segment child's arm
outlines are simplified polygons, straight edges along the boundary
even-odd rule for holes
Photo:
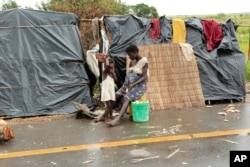
[[[111,75],[115,82],[117,81],[117,77],[114,71],[112,74],[111,72]]]
[[[107,73],[105,72],[103,72],[102,76],[103,76],[102,80],[105,80],[107,77]]]

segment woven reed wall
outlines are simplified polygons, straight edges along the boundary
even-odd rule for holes
[[[148,84],[147,97],[150,103],[151,109],[152,110],[179,109],[189,107],[201,106],[205,106],[205,102],[204,97],[202,91],[200,79],[197,65],[196,60],[194,54],[191,61],[187,61],[183,53],[179,44],[154,44],[150,45],[138,46],[139,50],[139,54],[148,58],[149,66],[149,71],[150,75]]]

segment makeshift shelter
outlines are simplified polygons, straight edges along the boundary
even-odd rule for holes
[[[73,106],[72,101],[86,104],[89,108],[93,107],[91,92],[89,86],[89,79],[87,69],[85,65],[85,60],[79,34],[78,27],[79,20],[74,14],[66,13],[40,11],[24,9],[14,9],[0,12],[0,107],[0,115],[4,115],[7,117],[16,117],[40,115],[63,114],[75,112],[77,109]]]
[[[125,49],[130,44],[135,44],[139,46],[142,46],[144,51],[150,51],[151,47],[143,47],[148,45],[164,43],[170,45],[177,45],[172,43],[188,43],[192,45],[193,52],[197,63],[202,92],[205,100],[224,100],[228,99],[243,100],[245,97],[245,56],[239,49],[238,42],[236,36],[236,31],[237,27],[230,18],[223,23],[217,23],[213,21],[212,22],[218,30],[213,29],[213,26],[210,26],[198,18],[191,18],[182,22],[180,19],[175,20],[168,19],[164,16],[158,19],[149,19],[133,16],[135,15],[125,15],[121,16],[105,16],[103,20],[108,30],[112,37],[112,40],[110,44],[109,53],[116,62],[117,74],[120,82],[118,84],[120,87],[124,79],[126,71],[126,58]],[[176,50],[171,47],[166,48],[165,44],[161,49],[170,49],[169,53],[170,53],[174,56]],[[181,40],[173,40],[173,38],[178,37],[178,32],[181,33]],[[218,40],[215,38],[218,33],[220,29],[220,39]],[[182,30],[177,28],[183,25]],[[181,62],[179,62],[179,67],[181,67]],[[166,82],[171,82],[171,80],[166,80]],[[177,25],[175,28],[173,23]],[[182,38],[184,34],[186,38]],[[161,109],[167,109],[167,107],[163,108]],[[163,99],[166,97],[160,97]]]

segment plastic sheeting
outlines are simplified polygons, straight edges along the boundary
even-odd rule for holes
[[[162,34],[158,40],[151,39],[149,36],[149,32],[151,27],[151,23],[149,19],[133,16],[135,15],[124,15],[120,16],[104,16],[104,22],[108,30],[112,36],[112,41],[109,48],[109,55],[115,60],[116,66],[116,72],[118,80],[117,86],[120,87],[124,80],[126,72],[126,67],[125,50],[128,45],[132,44],[141,45],[163,43],[167,43],[171,42],[172,36],[171,32],[172,32],[170,21],[166,19],[161,19],[161,30]]]
[[[8,117],[16,117],[55,114],[75,113],[76,109],[70,101],[87,104],[89,107],[93,107],[89,84],[89,80],[88,75],[85,69],[85,61],[79,36],[78,25],[78,19],[74,14],[50,12],[22,9],[12,9],[0,13],[0,103],[0,115],[4,115]]]
[[[214,100],[235,99],[240,100],[245,98],[245,56],[239,49],[238,42],[236,36],[236,26],[230,18],[223,23],[220,23],[223,29],[224,36],[219,46],[210,52],[206,51],[206,42],[201,21],[197,18],[191,18],[185,21],[186,29],[186,42],[192,45],[197,60],[204,98],[206,100]],[[109,49],[109,53],[116,62],[117,71],[116,72],[120,82],[116,85],[121,86],[126,74],[125,57],[126,56],[125,51],[126,47],[131,44],[142,45],[161,43],[172,43],[172,21],[164,17],[159,17],[161,25],[160,28],[161,34],[160,38],[156,40],[150,38],[149,33],[151,26],[150,19],[141,18],[130,15],[126,15],[122,16],[105,16],[104,21],[112,37],[112,42]]]

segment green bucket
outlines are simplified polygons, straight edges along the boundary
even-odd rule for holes
[[[148,100],[144,100],[142,101],[138,101],[132,102],[132,117],[134,122],[147,122],[149,119],[149,102]]]

